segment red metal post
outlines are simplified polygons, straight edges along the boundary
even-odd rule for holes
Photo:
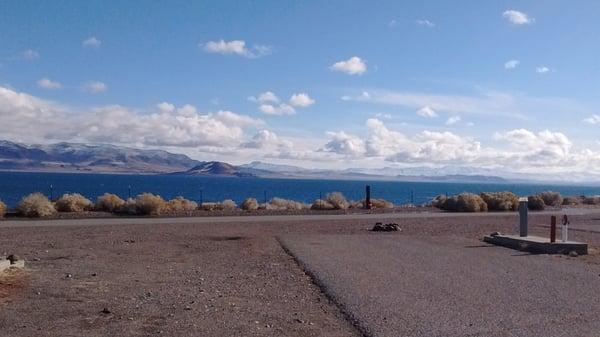
[[[551,216],[551,220],[550,237],[550,242],[552,243],[556,242],[556,216]]]

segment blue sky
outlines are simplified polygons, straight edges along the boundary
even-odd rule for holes
[[[77,141],[82,142],[106,142],[137,147],[162,148],[201,159],[216,159],[238,162],[257,160],[297,164],[305,167],[468,166],[535,172],[541,170],[555,172],[592,170],[600,149],[598,133],[600,126],[600,87],[598,1],[555,1],[326,1],[154,1],[134,2],[100,1],[4,1],[0,3],[0,113],[6,127],[0,127],[0,138],[29,142]],[[44,120],[62,119],[63,124]]]

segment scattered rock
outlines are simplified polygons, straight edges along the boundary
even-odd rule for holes
[[[72,274],[68,273],[65,275],[65,278],[71,278],[74,276]]]
[[[107,308],[106,307],[102,309],[101,313],[105,314],[109,314],[112,312]]]
[[[381,222],[377,222],[373,228],[372,227],[372,231],[381,231],[386,232],[395,231],[399,231],[400,229],[398,224],[394,223],[382,224]]]
[[[575,251],[571,251],[570,253],[569,251],[569,256],[572,257],[577,257],[578,255],[579,254]]]

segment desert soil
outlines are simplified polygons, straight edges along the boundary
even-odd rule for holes
[[[0,335],[5,336],[259,336],[358,336],[362,334],[341,303],[317,286],[307,274],[283,248],[279,241],[284,239],[333,235],[342,238],[346,235],[355,236],[354,241],[365,235],[377,246],[379,235],[389,241],[390,233],[379,234],[367,231],[375,223],[374,219],[325,220],[248,222],[238,219],[229,223],[171,223],[165,218],[164,223],[156,224],[0,227],[0,253],[16,254],[25,259],[27,264],[26,272],[0,277]],[[393,235],[420,240],[442,240],[459,238],[461,243],[479,244],[482,235],[495,231],[512,232],[516,230],[516,215],[429,217],[398,218],[391,214],[388,220],[399,223],[402,231]],[[600,263],[600,234],[594,231],[600,228],[597,214],[571,215],[571,222],[583,225],[586,231],[572,231],[572,238],[589,242],[592,248],[590,255],[576,258],[560,258],[596,268]],[[533,233],[547,234],[548,214],[533,214],[531,220]],[[385,272],[386,265],[381,265],[379,270]]]

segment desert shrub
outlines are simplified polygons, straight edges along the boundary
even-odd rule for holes
[[[470,193],[461,193],[461,194],[448,198],[444,201],[440,207],[441,209],[449,211],[462,212],[485,212],[488,210],[487,205],[483,199],[478,195]]]
[[[341,192],[331,192],[333,193],[328,193],[326,197],[326,201],[333,206],[334,209],[340,209],[344,210],[349,208],[349,203]]]
[[[181,196],[179,196],[173,199],[172,199],[167,202],[167,209],[172,212],[188,212],[193,211],[199,206],[196,202],[186,199]]]
[[[223,208],[222,204],[217,202],[203,202],[199,207],[199,209],[206,211],[213,211],[222,210]]]
[[[382,199],[371,199],[371,204],[372,208],[377,209],[377,208],[382,209],[389,209],[394,208],[394,204],[386,200]],[[350,208],[355,208],[362,209],[366,208],[366,199],[362,199],[364,200],[354,202],[350,202],[349,207]]]
[[[246,198],[241,205],[241,209],[248,211],[255,210],[259,209],[259,205],[256,199],[254,198]]]
[[[137,203],[136,205],[136,200],[132,198],[128,198],[124,203],[119,209],[118,212],[120,213],[132,215],[138,214]]]
[[[158,195],[155,195],[151,193],[142,193],[135,198],[135,202],[136,214],[145,215],[158,215],[164,212],[167,208],[167,204],[164,199]]]
[[[7,209],[6,203],[5,205],[1,200],[0,202],[0,218],[3,218],[6,213]]]
[[[55,208],[47,197],[40,193],[32,193],[21,200],[17,207],[17,211],[21,214],[28,217],[46,217],[54,215],[56,212]]]
[[[538,195],[534,196],[529,196],[528,199],[528,209],[531,210],[544,210],[546,205],[542,197]]]
[[[437,195],[431,202],[431,206],[439,208],[441,208],[448,198],[447,196],[443,195]]]
[[[565,206],[572,205],[578,205],[585,201],[586,198],[584,197],[564,197],[562,203],[562,205],[567,205]]]
[[[60,197],[55,203],[54,208],[59,212],[73,212],[77,213],[91,210],[93,206],[91,201],[80,194],[76,193],[71,194],[65,194]]]
[[[300,202],[299,202],[292,200],[275,197],[276,198],[274,198],[270,200],[269,205],[273,207],[274,209],[283,210],[301,210],[307,208],[308,208],[308,206]]]
[[[510,211],[517,210],[518,206],[518,202],[519,198],[515,194],[511,192],[485,192],[480,194],[481,197],[487,205],[488,210],[495,211]]]
[[[545,202],[543,203],[547,206],[554,206],[554,207],[562,205],[563,199],[560,193],[559,192],[555,192],[547,191],[548,192],[543,192],[537,195]]]
[[[316,210],[331,210],[335,209],[335,206],[330,203],[329,201],[320,199],[316,199],[311,206],[311,209]]]
[[[106,193],[98,197],[96,201],[95,208],[97,211],[112,212],[110,213],[117,212],[125,205],[126,201],[122,199],[118,196],[110,193]]]
[[[259,210],[276,210],[280,209],[276,206],[269,203],[261,203],[263,204],[259,204],[258,207]]]
[[[600,204],[600,196],[592,196],[588,197],[584,197],[583,199],[583,203],[589,205],[596,205]]]
[[[226,210],[234,210],[237,208],[237,204],[233,200],[229,199],[225,199],[221,204],[223,209]]]

